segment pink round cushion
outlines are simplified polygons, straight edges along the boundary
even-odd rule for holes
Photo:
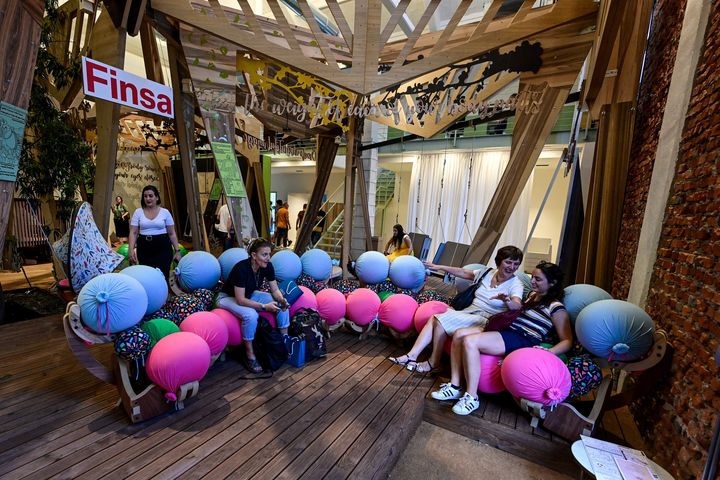
[[[211,358],[210,348],[205,340],[194,333],[180,331],[166,336],[159,340],[150,352],[146,364],[146,371],[151,381],[166,391],[165,398],[170,401],[177,401],[177,390],[184,384],[201,380],[209,369]]]
[[[291,318],[300,308],[318,310],[318,303],[315,294],[308,288],[304,286],[298,286],[303,293],[290,307],[289,313]]]
[[[58,286],[61,288],[66,289],[71,289],[69,281],[67,278],[65,278],[58,281]]]
[[[242,337],[241,320],[236,317],[233,313],[221,308],[215,308],[211,312],[221,318],[227,327],[228,335],[227,345],[232,346],[240,345],[242,342]]]
[[[413,328],[413,318],[418,307],[417,301],[408,295],[404,294],[394,294],[381,303],[378,313],[378,318],[381,323],[400,333],[405,333]]]
[[[326,321],[328,325],[335,325],[339,320],[345,316],[346,310],[346,298],[340,291],[330,288],[326,288],[317,293],[316,296],[318,311],[321,317]]]
[[[259,311],[261,312],[258,312],[260,317],[265,318],[273,328],[277,328],[277,322],[275,316],[275,314],[269,312],[263,311]]]
[[[349,320],[360,326],[365,326],[371,323],[377,316],[381,303],[379,296],[372,290],[365,288],[359,288],[348,294],[346,305],[346,315]]]
[[[480,364],[481,368],[478,389],[480,392],[492,394],[502,392],[506,389],[502,379],[501,370],[501,365],[503,361],[503,357],[499,356],[480,354]]]
[[[523,398],[541,403],[545,405],[556,405],[563,401],[569,394],[572,385],[570,373],[566,365],[555,354],[540,348],[522,348],[511,353],[504,359],[501,371],[502,379],[508,391],[516,397]]]
[[[415,328],[419,334],[431,317],[437,314],[445,313],[449,307],[444,302],[436,301],[428,301],[420,305],[415,312],[413,320]]]
[[[212,312],[202,311],[204,312],[196,312],[191,314],[182,321],[179,326],[181,331],[194,333],[204,339],[207,343],[213,356],[222,352],[227,345],[228,339],[228,329],[222,318]]]

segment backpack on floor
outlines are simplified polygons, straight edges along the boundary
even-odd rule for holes
[[[259,317],[257,328],[253,342],[253,348],[257,359],[264,370],[274,371],[280,368],[288,359],[288,353],[283,336],[277,329],[276,331],[264,317]]]
[[[302,336],[305,340],[305,362],[318,358],[327,356],[327,348],[326,341],[329,336],[326,328],[318,312],[312,309],[299,309],[292,318],[289,329],[289,335],[296,337]]]

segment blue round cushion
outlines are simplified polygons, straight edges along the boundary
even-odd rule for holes
[[[389,270],[389,277],[393,284],[400,288],[413,290],[419,288],[425,283],[426,275],[426,269],[422,262],[416,257],[409,255],[405,255],[395,258],[391,264]]]
[[[218,258],[221,269],[221,277],[223,281],[227,281],[228,278],[233,267],[239,262],[248,258],[248,253],[244,248],[234,247],[223,252]]]
[[[92,279],[82,288],[78,297],[78,303],[81,313],[81,320],[85,326],[98,333],[105,334],[121,332],[139,323],[147,311],[148,297],[141,283],[132,277],[118,273],[109,273],[100,275]]]
[[[303,270],[303,263],[296,253],[290,250],[281,250],[274,254],[271,259],[271,262],[274,268],[276,279],[279,282],[290,280],[295,280],[299,277]]]
[[[645,311],[635,305],[625,301],[609,299],[597,301],[582,309],[578,315],[575,324],[575,329],[578,340],[588,351],[599,357],[611,360],[632,361],[644,356],[652,346],[655,328],[653,320]]]
[[[578,315],[583,308],[597,301],[613,299],[611,295],[600,287],[588,284],[576,284],[568,286],[564,290],[563,303],[570,317],[571,322],[575,322]]]
[[[356,261],[355,266],[355,270],[358,277],[361,281],[367,284],[376,284],[381,282],[388,277],[390,262],[381,252],[373,251],[368,251],[361,254]]]
[[[319,249],[312,249],[307,251],[301,256],[302,272],[317,280],[323,281],[329,279],[332,272],[332,261],[327,252]]]
[[[134,265],[123,269],[120,273],[131,277],[137,280],[143,287],[147,295],[148,301],[147,309],[145,313],[147,315],[155,312],[161,308],[167,300],[168,296],[168,286],[165,278],[162,272],[156,268],[144,265]]]
[[[456,289],[458,293],[465,291],[469,287],[473,280],[470,280],[458,277],[455,277],[455,283]],[[462,268],[468,270],[481,270],[482,273],[488,268],[487,266],[479,263],[474,263],[463,266]]]
[[[179,285],[184,291],[189,292],[202,288],[207,289],[213,289],[220,279],[221,271],[220,265],[218,261],[212,254],[202,251],[194,251],[181,258],[175,270],[175,274]]]

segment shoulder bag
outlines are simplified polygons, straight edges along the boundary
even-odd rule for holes
[[[480,285],[483,279],[493,269],[488,268],[480,277],[477,281],[471,284],[467,289],[462,292],[458,293],[452,300],[450,304],[451,308],[457,311],[463,310],[471,305],[474,299],[476,290]]]

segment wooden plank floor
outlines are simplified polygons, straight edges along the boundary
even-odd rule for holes
[[[253,380],[241,379],[245,371],[234,361],[215,364],[202,382],[198,396],[186,402],[186,409],[139,424],[131,425],[116,403],[118,397],[115,387],[101,383],[85,371],[74,358],[65,343],[59,316],[0,326],[0,339],[5,347],[0,354],[0,479],[80,478],[385,478],[412,434],[421,420],[424,399],[434,380],[412,374],[383,360],[388,355],[397,354],[399,349],[379,335],[362,341],[347,333],[335,333],[329,343],[329,357],[297,369],[285,366],[269,379]],[[113,354],[107,345],[93,353],[103,360]]]

